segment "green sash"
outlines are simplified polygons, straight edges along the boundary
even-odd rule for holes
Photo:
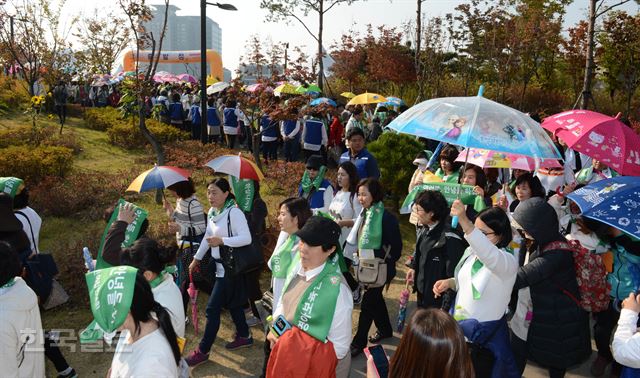
[[[124,248],[131,246],[138,238],[143,221],[147,218],[149,212],[133,204],[136,217],[132,223],[126,228],[124,241],[122,243],[121,247]],[[112,224],[116,222],[119,212],[120,206],[128,203],[130,203],[121,198],[115,206],[114,211],[103,233],[96,261],[96,270],[111,267],[111,265],[104,261],[102,256],[105,242],[106,236]]]
[[[211,218],[215,217],[219,215],[225,211],[227,209],[236,206],[236,203],[234,199],[230,197],[228,197],[224,203],[221,209],[217,209],[212,207],[209,212],[208,217]]]
[[[326,166],[321,166],[317,175],[313,181],[310,179],[309,174],[307,170],[305,170],[301,183],[302,189],[305,196],[309,194],[312,188],[316,191],[318,191],[324,179],[325,174],[327,169]]]
[[[479,212],[485,208],[484,198],[475,194],[473,186],[448,183],[426,183],[416,186],[408,195],[405,199],[400,209],[400,214],[407,214],[411,213],[411,207],[419,193],[425,190],[432,190],[441,192],[450,206],[458,197],[464,205],[473,205],[475,211]]]
[[[458,275],[458,273],[462,266],[465,262],[472,254],[472,248],[468,247],[465,251],[459,262],[455,268],[454,273],[454,277]],[[471,269],[471,276],[472,280],[475,275],[480,271],[484,264],[481,260],[474,256],[475,261],[473,263]],[[480,300],[482,293],[478,291],[472,282],[471,284],[472,292],[474,300]],[[509,246],[504,249],[511,254],[514,254],[514,250]]]
[[[7,193],[11,198],[15,198],[16,194],[18,193],[20,189],[24,187],[24,180],[14,177],[0,177],[0,192]]]
[[[294,235],[289,235],[287,239],[283,245],[275,252],[269,264],[272,271],[272,276],[276,278],[286,278],[288,272],[293,260],[291,252],[296,244],[298,238]]]
[[[326,342],[335,311],[337,299],[339,294],[342,275],[338,272],[336,259],[326,261],[324,268],[321,272],[303,294],[298,304],[294,317],[293,325],[321,342]],[[284,287],[283,294],[287,289],[289,284],[293,278],[297,275],[297,271],[292,270],[288,276]]]
[[[176,273],[177,269],[176,265],[171,265],[166,267],[160,272],[156,278],[149,282],[150,285],[152,289],[156,288],[158,286],[163,282],[165,278],[165,274],[167,274],[172,275]]]
[[[370,208],[365,211],[365,218],[361,236],[358,241],[358,246],[360,250],[367,249],[375,250],[380,248],[382,243],[382,223],[384,208],[382,201],[379,201],[371,206]]]
[[[253,202],[255,195],[255,188],[253,180],[249,179],[238,179],[233,176],[229,176],[238,207],[244,212],[248,212],[252,210]]]

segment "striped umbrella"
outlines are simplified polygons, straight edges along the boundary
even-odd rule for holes
[[[223,155],[212,160],[204,165],[211,168],[217,173],[225,173],[240,179],[249,179],[259,181],[265,178],[260,169],[255,164],[255,163],[245,158],[238,155]]]
[[[189,180],[190,173],[184,169],[168,166],[156,166],[153,168],[148,170],[139,175],[129,186],[126,190],[127,191],[139,192],[138,193],[155,189],[163,189],[178,182]]]

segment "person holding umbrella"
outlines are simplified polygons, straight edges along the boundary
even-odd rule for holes
[[[591,166],[584,168],[576,173],[575,179],[577,184],[583,184],[585,185],[597,182],[601,180],[618,176],[618,173],[611,169],[607,166],[601,161],[593,159]]]

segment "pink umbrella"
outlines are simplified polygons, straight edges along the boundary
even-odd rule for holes
[[[195,77],[189,74],[185,73],[177,76],[177,77],[180,81],[192,83],[197,83],[198,81]]]
[[[456,161],[464,163],[468,152],[468,163],[484,168],[505,168],[520,169],[528,171],[533,171],[537,168],[550,168],[561,167],[560,163],[555,159],[539,159],[517,154],[505,153],[490,150],[473,148],[470,148],[461,152]]]
[[[622,175],[640,176],[640,137],[634,131],[619,120],[620,113],[615,118],[595,112],[586,110],[572,110],[546,118],[542,124],[543,127],[565,142],[567,146],[607,165]]]
[[[195,285],[191,274],[189,274],[190,280],[188,289],[188,293],[190,298],[192,317],[192,323],[194,328],[195,333],[197,336],[199,327],[198,320],[197,299],[198,291]]]

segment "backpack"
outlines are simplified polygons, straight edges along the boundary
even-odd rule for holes
[[[606,310],[609,304],[610,298],[609,294],[611,289],[610,285],[607,280],[607,272],[603,261],[602,256],[591,252],[585,248],[577,241],[572,240],[566,242],[558,241],[548,244],[544,249],[544,251],[556,249],[559,250],[568,250],[572,252],[580,300],[579,300],[565,289],[561,288],[564,294],[568,296],[583,309],[588,312],[598,312]]]

